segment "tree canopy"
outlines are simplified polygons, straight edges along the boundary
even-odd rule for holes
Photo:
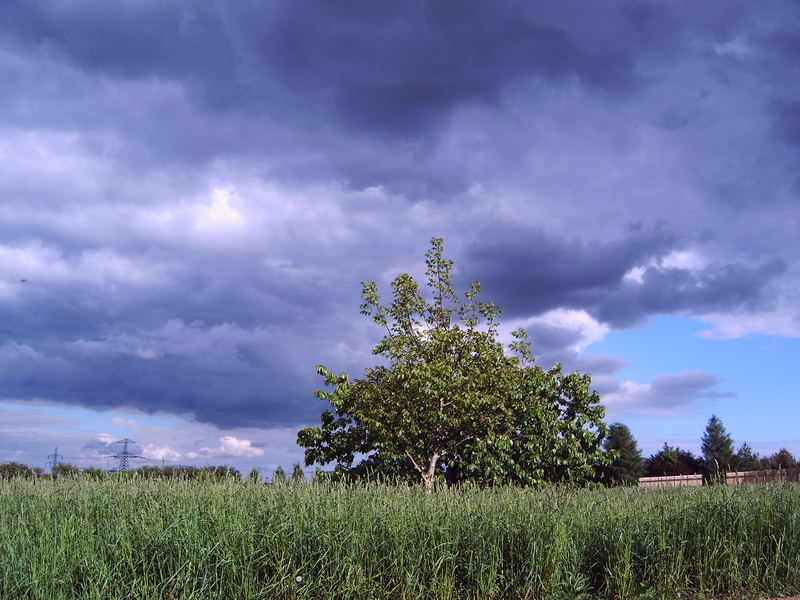
[[[18,477],[30,478],[34,476],[34,472],[31,468],[24,464],[16,462],[7,462],[3,463],[0,463],[0,479],[4,479],[9,480]]]
[[[669,444],[665,443],[661,450],[645,460],[646,476],[668,476],[698,474],[702,472],[703,465],[703,461],[699,458],[693,455],[690,451],[682,449],[678,447],[671,447]]]
[[[762,469],[762,464],[761,459],[759,456],[747,442],[743,442],[738,449],[734,458],[736,471],[750,471]]]
[[[762,458],[762,462],[765,469],[778,469],[795,468],[798,464],[797,460],[788,449],[784,447],[770,456]]]
[[[591,390],[591,376],[576,373],[565,374],[559,364],[546,371],[534,363],[524,329],[514,332],[508,355],[499,339],[499,306],[479,300],[480,284],[474,281],[462,295],[454,291],[453,262],[443,257],[443,240],[434,237],[426,257],[428,297],[422,293],[420,286],[409,274],[401,274],[392,281],[393,302],[382,305],[375,281],[362,282],[361,312],[385,332],[373,351],[384,363],[366,369],[363,378],[353,380],[319,365],[316,371],[333,391],[317,390],[316,395],[332,407],[321,414],[321,426],[305,428],[298,433],[298,444],[305,448],[305,465],[336,463],[336,474],[357,477],[369,474],[419,481],[429,488],[436,479],[453,483],[473,480],[485,485],[504,483],[532,484],[549,481],[583,482],[594,475],[596,465],[606,462],[600,446],[605,437],[604,412],[597,393]]]
[[[711,415],[702,438],[701,449],[704,461],[704,473],[708,482],[725,482],[725,473],[733,469],[736,461],[732,439],[726,430],[722,422],[716,415]]]
[[[639,477],[644,476],[644,460],[629,427],[621,423],[614,423],[609,426],[608,436],[604,442],[604,450],[610,454],[611,462],[602,469],[602,482],[607,485],[637,485]]]

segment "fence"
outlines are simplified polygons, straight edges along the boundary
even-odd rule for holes
[[[786,469],[779,469],[737,472],[730,472],[726,474],[726,484],[735,485],[745,483],[755,483],[800,481],[800,468],[790,468]],[[639,487],[691,487],[705,485],[704,478],[701,474],[687,475],[648,477],[639,478]]]
[[[693,474],[691,475],[663,476],[657,477],[647,477],[639,478],[639,487],[682,487],[687,486],[691,487],[703,485],[703,476],[699,474]]]

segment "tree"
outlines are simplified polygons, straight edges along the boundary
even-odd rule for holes
[[[174,479],[187,481],[196,479],[200,476],[201,471],[198,467],[185,465],[181,466],[174,466],[168,465],[161,468],[164,479]]]
[[[238,469],[227,465],[217,465],[215,466],[205,466],[200,469],[198,474],[198,478],[204,481],[222,482],[230,480],[241,481],[241,474]]]
[[[716,415],[711,415],[702,438],[701,449],[704,461],[704,474],[708,483],[725,483],[725,473],[733,469],[735,458],[732,439],[727,432],[722,422]]]
[[[103,480],[106,476],[105,471],[95,467],[88,467],[83,470],[82,475],[87,478],[94,481],[99,481]]]
[[[381,305],[376,282],[362,282],[361,312],[385,332],[372,352],[384,359],[384,364],[365,369],[365,377],[351,381],[346,373],[337,375],[320,365],[316,370],[333,392],[318,390],[315,395],[332,407],[321,414],[322,425],[298,431],[298,444],[305,448],[305,465],[337,463],[336,474],[358,478],[369,474],[420,482],[430,490],[436,477],[454,483],[471,480],[487,485],[506,483],[532,484],[547,481],[584,481],[594,475],[596,463],[606,461],[599,447],[605,437],[604,410],[587,374],[563,374],[560,364],[547,371],[534,364],[524,330],[514,332],[509,357],[498,337],[500,307],[477,299],[481,285],[474,281],[462,296],[454,291],[451,261],[443,257],[443,240],[434,237],[426,255],[428,298],[423,295],[418,284],[408,273],[397,276],[391,284],[394,298],[391,304]]]
[[[262,484],[263,482],[262,477],[259,471],[256,467],[253,467],[249,473],[247,478],[247,482],[251,484]]]
[[[644,461],[635,440],[628,427],[620,422],[609,425],[609,432],[604,444],[604,451],[610,454],[611,463],[602,469],[602,480],[605,485],[637,485],[639,477],[644,475]]]
[[[759,456],[747,442],[743,442],[738,449],[735,456],[735,466],[738,471],[748,471],[759,470],[762,468],[761,464],[761,460]]]
[[[15,462],[8,462],[4,463],[0,463],[0,479],[10,480],[10,479],[19,477],[28,478],[32,477],[34,473],[31,468],[24,464]]]
[[[70,478],[77,477],[80,473],[80,469],[73,465],[66,463],[59,463],[54,465],[52,469],[52,474],[54,478],[66,477]]]
[[[763,459],[764,469],[779,469],[794,468],[798,465],[797,461],[790,451],[784,447],[772,455]]]
[[[295,483],[300,483],[305,481],[305,474],[300,463],[294,464],[291,476],[291,481]]]
[[[690,451],[681,449],[678,447],[673,448],[665,442],[663,448],[657,453],[648,457],[645,461],[645,468],[646,476],[668,476],[698,474],[703,470],[703,461],[699,458],[693,455]]]
[[[155,465],[142,465],[135,470],[137,476],[146,479],[160,479],[165,478],[164,470],[160,467]]]
[[[274,471],[271,479],[271,483],[276,484],[281,484],[286,483],[287,479],[286,473],[282,467],[278,466]]]

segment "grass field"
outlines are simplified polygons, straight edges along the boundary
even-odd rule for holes
[[[657,490],[617,489],[593,490],[544,489],[440,490],[429,496],[417,489],[377,486],[354,488],[319,485],[270,486],[229,483],[58,480],[44,481],[18,480],[0,483],[0,597],[11,599],[301,598],[416,599],[475,598],[741,598],[790,595],[800,593],[800,484]]]

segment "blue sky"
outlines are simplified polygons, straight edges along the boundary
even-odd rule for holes
[[[640,435],[639,443],[651,453],[665,441],[699,453],[700,438],[710,415],[715,414],[721,419],[737,445],[745,441],[762,453],[770,454],[785,446],[796,454],[800,451],[796,423],[800,415],[796,392],[786,381],[796,369],[800,355],[800,339],[772,336],[752,336],[730,339],[718,339],[702,335],[708,330],[708,325],[693,319],[655,315],[644,326],[631,330],[610,332],[603,340],[589,347],[588,351],[629,357],[629,363],[618,371],[619,378],[639,383],[648,382],[664,372],[679,373],[699,369],[714,374],[718,380],[717,388],[728,397],[706,399],[684,413],[668,418],[669,424],[655,422],[651,416],[630,414],[623,420]]]
[[[799,455],[798,412],[791,379],[800,358],[800,178],[800,10],[795,2],[712,1],[689,7],[671,3],[599,1],[577,7],[560,2],[325,2],[175,3],[141,0],[99,5],[87,0],[32,3],[14,0],[0,4],[0,318],[0,459],[42,465],[55,446],[78,464],[103,466],[123,435],[137,440],[136,451],[150,461],[288,468],[303,457],[294,443],[297,429],[318,422],[316,363],[356,376],[374,361],[370,350],[380,335],[358,313],[360,280],[375,279],[384,291],[400,271],[420,275],[430,237],[443,237],[460,285],[481,280],[485,297],[502,305],[505,328],[526,327],[539,361],[591,373],[611,420],[627,423],[647,455],[666,442],[696,451],[710,414],[718,415],[735,438],[766,454],[785,446]]]

